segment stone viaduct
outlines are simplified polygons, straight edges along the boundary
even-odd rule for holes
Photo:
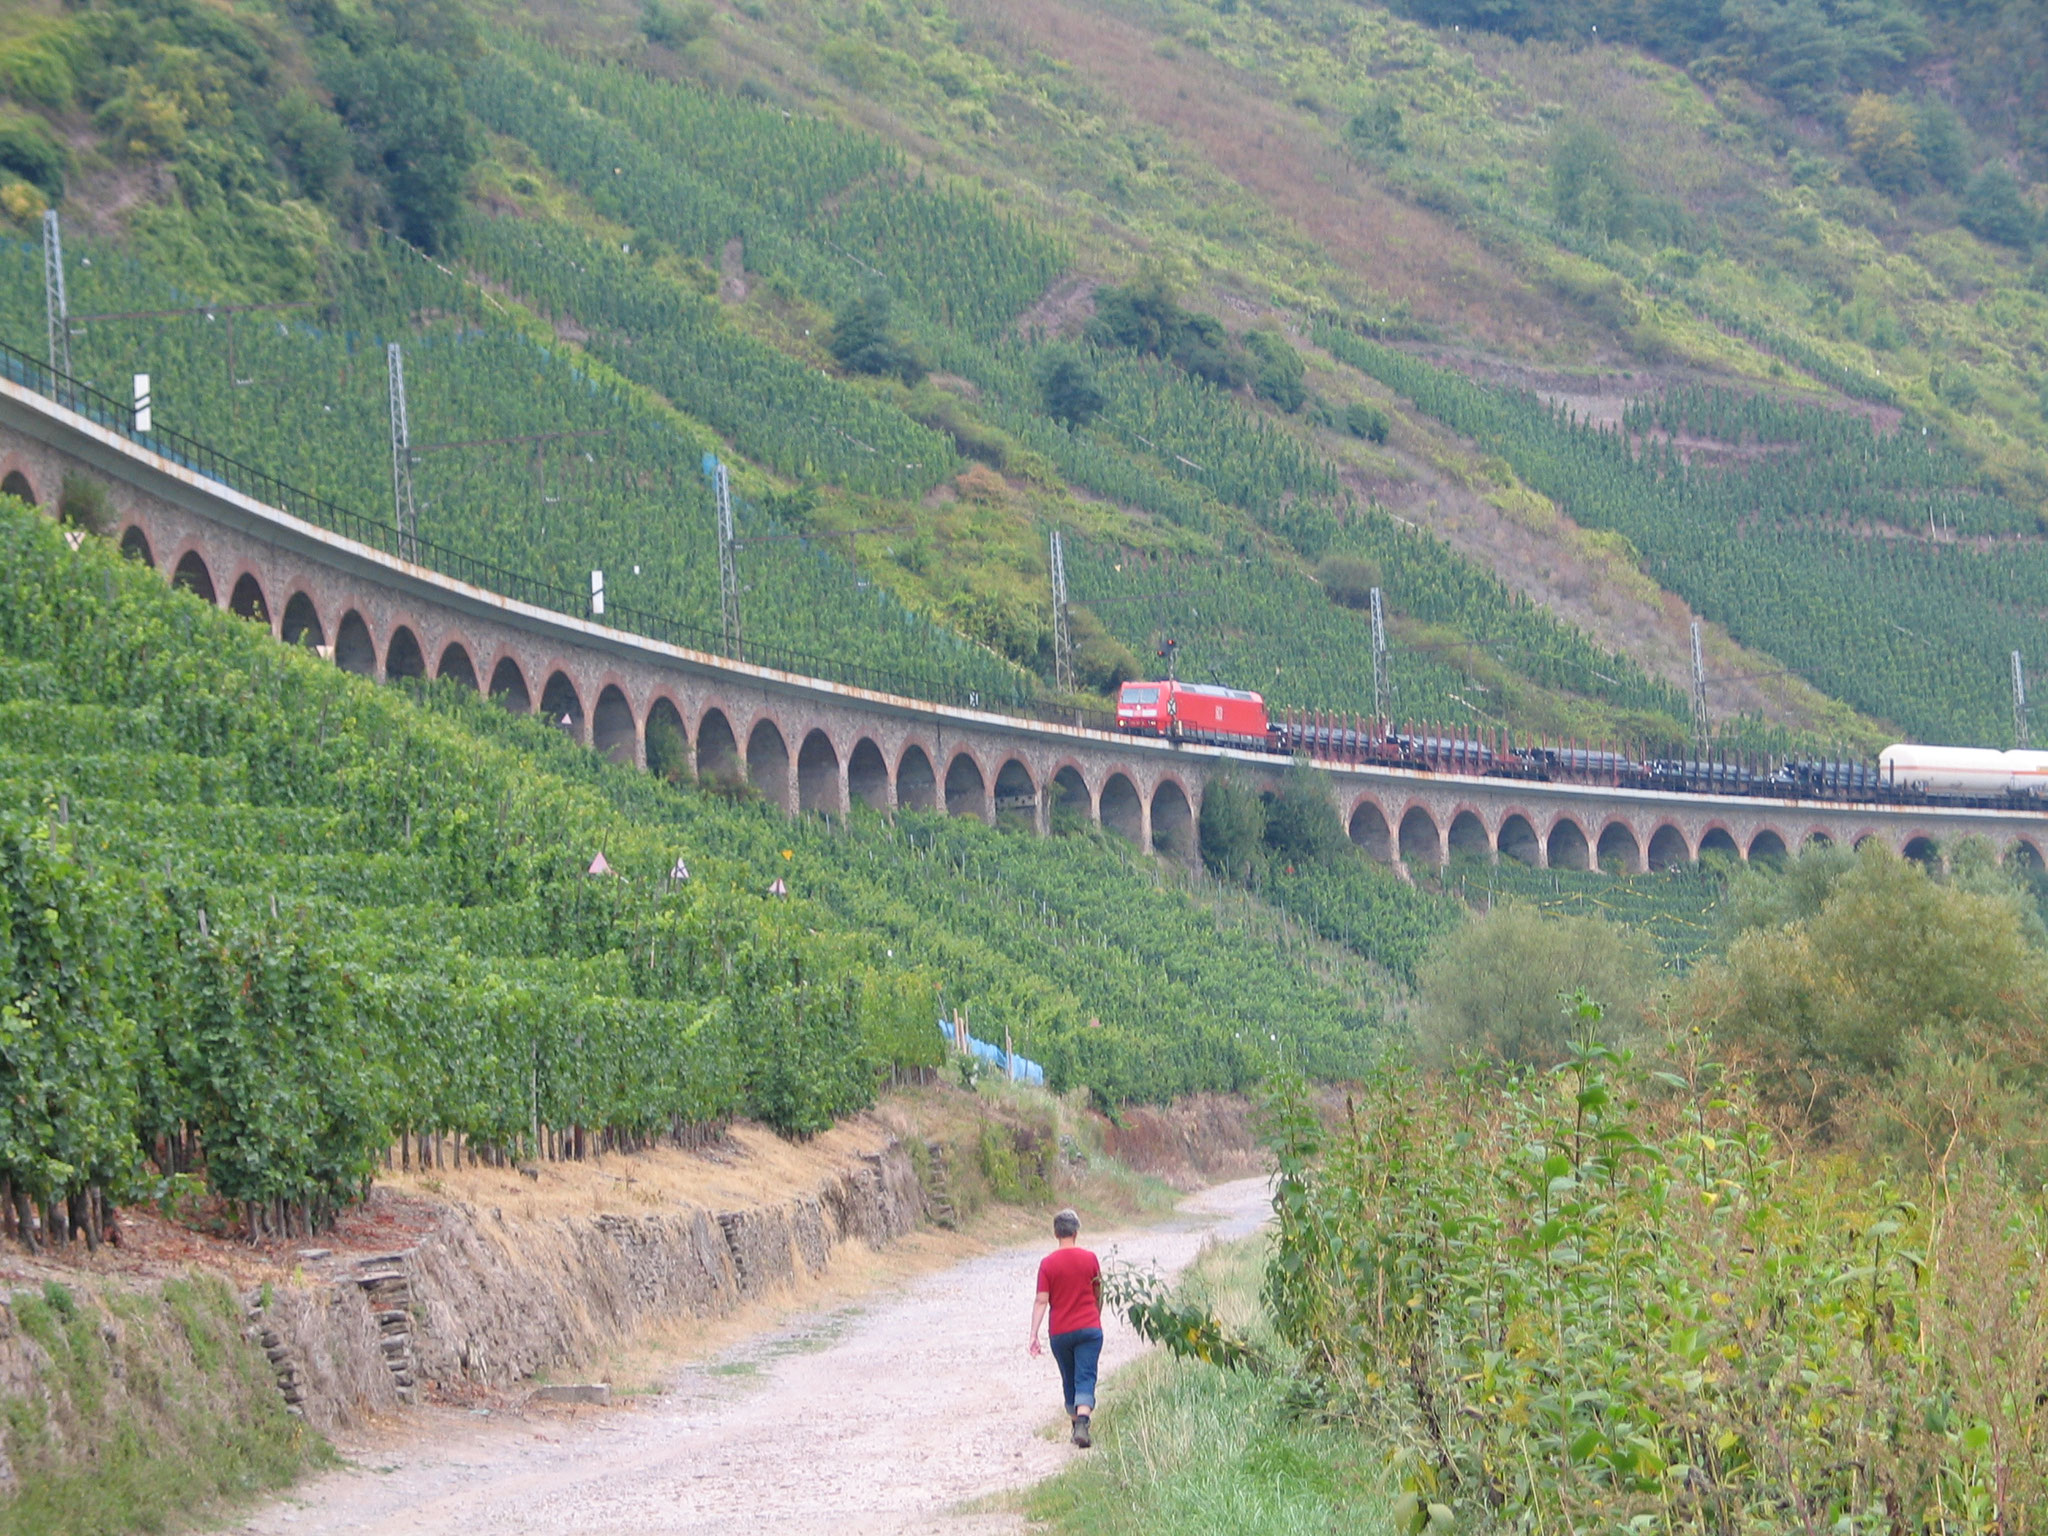
[[[1060,815],[1080,816],[1175,858],[1195,857],[1203,789],[1224,770],[1264,784],[1285,764],[1269,755],[1141,738],[918,701],[731,661],[513,599],[409,562],[276,509],[0,376],[0,489],[53,511],[65,476],[84,473],[105,486],[122,548],[188,590],[368,678],[451,678],[520,711],[536,710],[617,762],[748,782],[788,813],[844,814],[856,801],[878,810],[937,809],[1048,831]],[[1353,840],[1379,859],[1436,867],[1460,855],[1571,869],[1673,867],[1716,851],[1742,859],[1780,856],[1815,840],[1854,845],[1875,837],[1910,857],[1935,858],[1943,841],[1980,834],[2004,853],[2038,861],[2048,849],[2048,814],[1987,809],[1836,804],[1679,794],[1328,764]]]

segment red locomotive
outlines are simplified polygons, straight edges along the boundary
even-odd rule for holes
[[[1271,728],[1266,706],[1260,693],[1165,680],[1125,683],[1120,690],[1116,713],[1118,730],[1154,735],[1255,738],[1267,738]]]

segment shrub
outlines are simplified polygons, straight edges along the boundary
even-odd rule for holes
[[[1383,584],[1378,564],[1360,557],[1346,554],[1334,554],[1324,557],[1317,569],[1317,577],[1330,601],[1351,609],[1369,608],[1371,591]]]
[[[705,35],[712,23],[714,12],[709,0],[644,0],[641,22],[642,33],[651,41],[673,48],[681,48]]]
[[[1070,428],[1079,428],[1103,411],[1107,402],[1091,368],[1077,350],[1064,348],[1050,352],[1042,364],[1038,380],[1043,405],[1047,414]]]
[[[38,118],[8,113],[0,116],[0,168],[33,185],[48,198],[54,200],[62,197],[69,167],[69,151]]]
[[[117,517],[102,483],[88,476],[68,472],[63,479],[59,493],[58,508],[60,519],[66,523],[102,537],[110,536],[115,530]]]
[[[2017,179],[2002,165],[1991,165],[1977,175],[1968,186],[1960,219],[1965,227],[1987,241],[2023,249],[2032,243],[2040,220],[2024,197]]]
[[[886,291],[876,286],[836,312],[829,344],[834,359],[848,372],[877,376],[896,376],[908,387],[921,382],[927,370],[914,348],[891,327],[892,302]]]
[[[1262,855],[1267,824],[1266,806],[1256,791],[1229,774],[1212,781],[1204,795],[1199,823],[1201,852],[1205,865],[1219,877],[1248,882]]]
[[[1598,1037],[1612,1044],[1635,1032],[1656,981],[1658,964],[1639,934],[1601,918],[1547,916],[1532,906],[1502,905],[1439,938],[1419,970],[1418,1052],[1426,1062],[1445,1063],[1467,1055],[1547,1068],[1565,1059],[1585,1024],[1559,999],[1583,991],[1606,1000]]]
[[[1755,1053],[1762,1065],[1760,1087],[1785,1110],[1828,1133],[1942,1161],[1958,1146],[2017,1149],[2032,1172],[2043,1156],[2024,1127],[2048,1060],[2048,959],[2039,948],[2040,917],[2022,888],[1986,860],[1959,848],[1949,882],[1937,882],[1919,865],[1873,843],[1854,855],[1796,860],[1774,901],[1738,881],[1736,902],[1751,922],[1720,960],[1701,967],[1677,1001],[1677,1018],[1713,1029]]]
[[[1259,395],[1291,413],[1299,410],[1306,397],[1304,362],[1292,345],[1278,331],[1259,329],[1248,332],[1244,338],[1245,347],[1256,361],[1255,387]]]
[[[1306,759],[1297,759],[1288,769],[1279,788],[1266,796],[1265,842],[1275,855],[1295,864],[1319,863],[1349,848],[1348,838],[1339,814],[1334,790],[1327,775],[1310,767]]]
[[[1379,406],[1353,401],[1346,408],[1344,415],[1344,427],[1354,436],[1378,444],[1386,442],[1390,429],[1390,421],[1386,412]]]

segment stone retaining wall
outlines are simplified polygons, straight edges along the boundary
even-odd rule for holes
[[[536,1223],[510,1222],[501,1210],[451,1204],[435,1232],[404,1252],[365,1260],[317,1259],[307,1264],[323,1284],[251,1297],[250,1329],[276,1368],[288,1404],[324,1429],[413,1398],[415,1382],[448,1389],[463,1384],[502,1388],[540,1372],[575,1364],[646,1327],[680,1318],[716,1316],[828,1269],[834,1249],[855,1240],[878,1250],[916,1227],[924,1195],[905,1148],[894,1142],[804,1194],[776,1204],[718,1213],[694,1209],[640,1216],[609,1212]]]

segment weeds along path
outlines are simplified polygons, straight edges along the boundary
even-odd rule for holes
[[[643,1409],[483,1420],[319,1477],[236,1527],[252,1536],[350,1532],[374,1536],[662,1536],[676,1532],[766,1536],[832,1531],[853,1536],[974,1535],[1018,1528],[1010,1516],[952,1514],[965,1501],[1029,1485],[1081,1454],[1041,1433],[1061,1419],[1057,1370],[1049,1354],[1032,1359],[1024,1351],[1035,1264],[1049,1242],[983,1255],[835,1312],[813,1314],[672,1376],[666,1394]],[[1154,1227],[1083,1236],[1100,1253],[1176,1271],[1195,1257],[1206,1239],[1248,1236],[1269,1214],[1267,1181],[1250,1178],[1214,1187],[1183,1202],[1175,1217]],[[1105,1374],[1135,1357],[1143,1346],[1121,1321],[1107,1324]]]

